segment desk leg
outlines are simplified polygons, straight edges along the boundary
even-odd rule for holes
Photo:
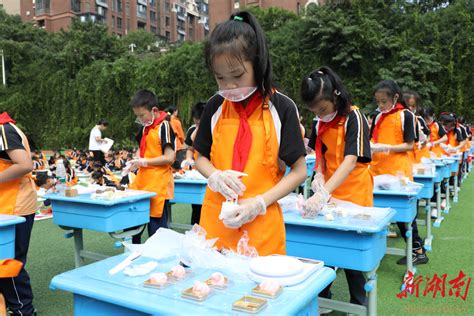
[[[83,233],[82,229],[74,229],[73,231],[74,237],[74,241],[75,261],[75,266],[76,268],[80,267],[84,265],[84,260],[82,256],[81,255],[81,251],[84,249],[83,244]]]
[[[454,186],[453,199],[453,203],[457,203],[458,201],[458,188],[459,186],[457,173],[454,178]]]
[[[447,180],[446,191],[445,197],[446,201],[446,208],[442,211],[446,214],[448,214],[450,209],[450,188],[449,179]]]
[[[441,188],[441,182],[437,182],[439,183],[436,183],[436,202],[437,214],[437,218],[434,223],[433,226],[434,227],[440,227],[441,223],[443,220],[444,219],[441,214],[441,193],[442,195]]]
[[[424,247],[426,251],[431,251],[432,249],[432,241],[431,222],[431,208],[430,199],[426,199],[426,204],[425,208],[426,212],[426,221],[427,235],[424,243]]]
[[[368,282],[366,284],[365,288],[368,293],[368,298],[367,315],[370,316],[376,316],[377,314],[377,276],[376,272],[378,268],[378,264],[377,266],[374,270],[370,271],[367,275]]]

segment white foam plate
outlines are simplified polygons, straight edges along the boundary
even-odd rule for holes
[[[301,262],[303,266],[303,268],[301,272],[295,275],[290,276],[276,277],[267,277],[257,274],[253,272],[249,269],[249,274],[250,279],[258,283],[262,282],[269,279],[276,280],[280,285],[285,286],[290,286],[298,284],[308,279],[311,275],[324,266],[324,262],[323,261],[307,259],[301,258],[296,259]]]
[[[293,257],[277,255],[272,256],[258,257],[251,260],[249,264],[250,271],[255,274],[270,278],[275,277],[286,277],[295,275],[302,272],[303,268],[302,262],[297,259]]]

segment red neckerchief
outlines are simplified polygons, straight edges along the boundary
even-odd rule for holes
[[[375,126],[373,130],[372,137],[374,143],[378,143],[378,135],[380,126],[382,122],[385,118],[386,117],[391,114],[399,111],[400,110],[404,110],[405,108],[402,104],[398,103],[397,103],[395,107],[388,112],[386,113],[382,113]]]
[[[325,132],[339,123],[342,118],[342,116],[338,114],[332,121],[328,122],[319,121],[318,123],[317,138],[316,136],[315,150],[316,156],[315,169],[320,166],[323,160],[322,145],[323,145],[322,140],[322,136]]]
[[[144,158],[146,147],[146,137],[151,129],[152,129],[161,124],[168,114],[167,113],[162,111],[159,116],[160,117],[155,118],[153,124],[144,128],[142,136],[140,143],[140,158]]]
[[[243,172],[248,159],[249,153],[251,148],[253,136],[248,120],[251,115],[258,107],[263,105],[261,95],[259,91],[256,91],[250,99],[247,105],[244,107],[241,102],[231,102],[239,115],[239,127],[237,135],[235,141],[233,151],[232,168],[233,170]]]
[[[7,112],[4,112],[0,114],[0,124],[11,123],[16,124],[16,121],[11,118]]]

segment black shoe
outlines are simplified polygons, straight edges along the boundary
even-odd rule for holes
[[[429,259],[426,255],[426,252],[421,253],[421,254],[414,252],[412,254],[412,263],[413,265],[424,264],[428,263]],[[397,261],[397,264],[400,265],[405,265],[407,264],[406,257],[403,257]]]

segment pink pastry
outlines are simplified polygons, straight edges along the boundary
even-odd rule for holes
[[[164,285],[168,280],[168,279],[165,273],[153,273],[150,277],[150,283],[158,285]]]
[[[275,280],[270,279],[269,280],[265,280],[259,284],[259,289],[271,295],[274,295],[280,288],[280,284]]]
[[[176,278],[182,278],[184,277],[186,273],[185,269],[181,265],[177,265],[172,268],[172,276]]]
[[[222,273],[218,272],[216,272],[211,275],[211,281],[212,285],[219,286],[225,286],[226,282],[226,280]]]
[[[210,289],[208,285],[199,281],[195,281],[192,290],[192,292],[196,295],[200,297],[206,296],[210,291]]]

